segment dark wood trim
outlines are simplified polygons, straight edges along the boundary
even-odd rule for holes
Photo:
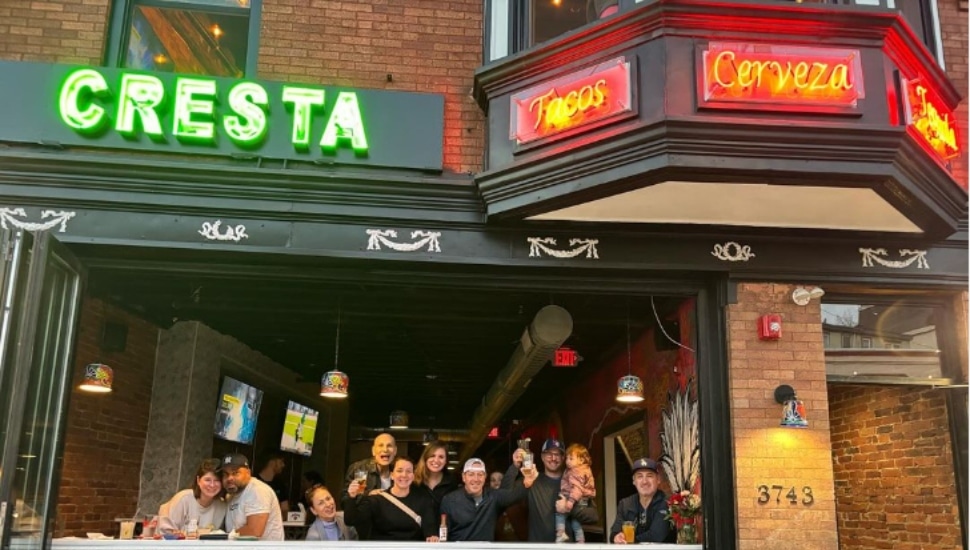
[[[737,491],[734,485],[733,451],[727,352],[726,307],[733,292],[734,283],[722,278],[713,280],[698,296],[696,312],[697,318],[697,350],[698,397],[700,421],[702,493],[705,497],[705,547],[721,550],[734,550],[737,546],[736,502]]]
[[[763,183],[785,185],[840,186],[851,185],[873,189],[932,236],[948,236],[957,230],[958,221],[967,214],[966,192],[953,183],[951,175],[938,163],[934,162],[902,127],[873,127],[866,125],[839,128],[837,141],[827,125],[789,125],[711,122],[698,117],[668,118],[654,122],[636,122],[594,130],[587,139],[589,145],[570,150],[568,155],[538,154],[480,174],[475,177],[491,218],[523,218],[667,181]]]
[[[945,396],[955,480],[957,491],[963,547],[968,548],[968,527],[967,523],[968,505],[968,466],[970,466],[970,441],[968,433],[967,387],[939,390],[947,392]],[[958,294],[951,297],[939,310],[941,321],[938,325],[938,335],[941,352],[941,370],[943,375],[954,380],[956,384],[964,384],[968,382],[960,363],[966,356],[966,334],[957,334],[954,309],[961,307],[962,296]]]
[[[214,159],[208,164],[153,158],[0,148],[0,193],[5,197],[1,207],[28,209],[27,217],[37,219],[42,208],[77,212],[60,239],[73,244],[112,245],[104,250],[125,250],[125,256],[161,249],[275,257],[275,261],[363,260],[377,262],[538,269],[548,274],[563,268],[590,273],[723,273],[736,280],[811,281],[821,284],[863,284],[874,287],[931,288],[966,288],[968,252],[966,234],[943,241],[917,235],[781,230],[758,228],[590,224],[513,221],[502,223],[486,220],[480,198],[469,177],[440,177],[380,171],[351,171],[313,165],[265,166],[253,161]],[[441,250],[434,253],[405,254],[391,250],[368,250],[367,228],[396,229],[404,240],[414,230],[440,231]],[[572,238],[597,239],[598,257],[558,258],[548,254],[533,254],[528,238],[553,237],[564,248]],[[926,250],[927,267],[894,268],[880,265],[863,266],[860,248],[886,248],[891,260],[902,249]],[[206,240],[198,233],[203,223],[221,219],[223,224],[246,224],[249,237],[241,242]],[[727,262],[714,257],[713,246],[732,240],[750,246],[756,255],[748,261]]]

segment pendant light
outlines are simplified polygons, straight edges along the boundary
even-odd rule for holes
[[[341,319],[341,311],[338,303],[338,318],[335,341],[335,351],[334,368],[323,375],[321,382],[320,396],[330,398],[346,398],[348,395],[349,379],[346,373],[339,370],[339,350]]]
[[[98,361],[85,366],[84,371],[83,380],[77,389],[87,392],[96,393],[108,393],[112,391],[113,377],[113,372],[112,368]],[[103,299],[100,301],[101,307],[102,335],[102,342],[98,345],[103,351],[104,341],[105,311],[105,303]]]
[[[634,403],[644,401],[643,390],[643,384],[640,378],[632,374],[632,355],[630,337],[630,328],[629,305],[627,311],[626,339],[627,341],[627,352],[628,374],[622,377],[618,380],[616,401],[624,403]]]
[[[399,430],[408,428],[409,420],[408,412],[401,410],[396,410],[391,412],[389,422],[389,429]]]
[[[79,386],[79,390],[95,393],[107,393],[112,391],[113,375],[113,371],[109,366],[99,363],[93,363],[86,365],[84,373],[84,378],[82,382]]]

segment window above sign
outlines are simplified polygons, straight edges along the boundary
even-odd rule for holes
[[[259,29],[259,0],[123,0],[115,2],[107,60],[107,65],[131,69],[213,76],[238,77],[255,74],[256,45]]]
[[[492,61],[556,38],[560,36],[590,23],[617,13],[621,8],[635,4],[635,0],[490,0],[487,4],[487,12],[489,16],[487,31],[487,60]]]
[[[486,62],[494,61],[563,35],[588,24],[636,7],[645,0],[487,0],[486,11],[488,18],[486,30]],[[915,33],[943,68],[942,44],[937,0],[803,0],[807,2],[822,4],[848,4],[879,7],[897,10],[901,13]],[[776,0],[780,3],[791,4],[789,0]]]

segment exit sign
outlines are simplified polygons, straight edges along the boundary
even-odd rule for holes
[[[576,367],[581,358],[574,349],[567,347],[560,347],[555,351],[552,363],[554,367]]]

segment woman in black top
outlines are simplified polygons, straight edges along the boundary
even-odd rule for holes
[[[447,447],[443,442],[435,441],[426,446],[415,469],[414,490],[425,490],[430,494],[433,501],[434,517],[440,517],[440,510],[441,502],[444,496],[458,488],[458,478],[446,469],[447,461]]]
[[[414,465],[408,457],[398,457],[391,463],[391,477],[392,485],[388,491],[370,495],[359,500],[355,498],[360,491],[356,481],[351,483],[348,489],[348,498],[345,502],[345,523],[359,528],[364,525],[370,526],[369,540],[405,540],[438,542],[437,530],[431,497],[426,491],[411,489],[414,478]],[[414,515],[398,506],[401,503],[412,510]]]

